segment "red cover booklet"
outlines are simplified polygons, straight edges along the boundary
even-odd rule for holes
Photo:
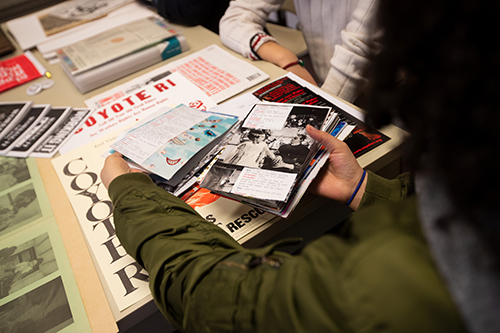
[[[0,93],[6,90],[37,78],[41,77],[46,72],[43,68],[33,56],[31,53],[26,52],[26,53],[10,58],[0,62]]]

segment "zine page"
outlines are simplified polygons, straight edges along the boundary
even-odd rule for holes
[[[50,108],[48,112],[31,127],[26,130],[14,144],[13,148],[7,153],[8,156],[23,157],[27,157],[36,144],[49,134],[49,129],[60,121],[72,108],[53,108],[49,106]]]
[[[27,131],[34,127],[38,121],[44,117],[46,113],[50,110],[50,105],[46,104],[47,105],[33,105],[23,116],[10,130],[9,132],[0,139],[0,154],[5,155],[9,150],[13,148],[14,143]]]
[[[111,145],[111,147],[147,170],[168,180],[200,150],[210,144],[213,140],[222,135],[237,122],[237,118],[197,110],[184,105],[180,105],[173,109],[166,109],[158,116],[143,125],[128,132],[123,138]]]
[[[33,157],[50,158],[54,156],[62,145],[71,137],[77,128],[77,127],[81,125],[90,113],[92,109],[82,108],[76,108],[74,109],[70,107],[66,108],[56,108],[56,110],[65,110],[63,114],[63,118],[60,122],[56,123],[54,127],[49,129],[47,136],[43,136],[41,140],[37,141],[33,147],[34,148],[30,154]],[[69,110],[69,112],[65,111]]]
[[[7,134],[32,106],[32,101],[27,101],[25,102],[0,102],[0,139],[4,137]]]
[[[336,98],[329,95],[325,92],[289,72],[287,75],[259,88],[253,92],[254,96],[262,101],[281,103],[306,104],[309,105],[328,106],[338,113],[341,121],[347,122],[347,125],[340,137],[346,142],[355,156],[358,157],[377,147],[390,139],[390,138],[379,131],[368,126],[363,121],[365,116],[360,111]]]

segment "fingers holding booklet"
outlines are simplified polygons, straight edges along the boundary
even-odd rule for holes
[[[340,123],[338,115],[329,107],[312,106],[308,105],[273,103],[259,103],[254,106],[203,179],[200,186],[208,189],[217,194],[252,205],[279,216],[287,216],[290,200],[296,196],[299,188],[310,182],[309,177],[314,177],[324,161],[325,151],[321,149],[321,144],[313,139],[307,134],[306,125],[330,132]]]

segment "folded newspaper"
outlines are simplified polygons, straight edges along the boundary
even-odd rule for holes
[[[324,163],[325,151],[321,149],[321,145],[306,134],[306,126],[310,125],[321,130],[332,132],[337,126],[341,127],[338,115],[329,107],[324,107],[294,104],[270,103],[259,103],[254,106],[238,130],[233,136],[204,177],[201,186],[226,197],[246,203],[282,217],[287,217],[293,208],[290,204],[296,205],[310,182]]]

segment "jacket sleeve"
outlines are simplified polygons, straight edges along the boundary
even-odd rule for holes
[[[110,185],[109,192],[114,205],[114,221],[117,235],[122,245],[131,256],[148,271],[153,298],[164,315],[175,327],[183,332],[242,332],[346,332],[348,324],[342,320],[343,316],[335,281],[335,275],[330,271],[337,266],[331,264],[332,258],[324,254],[324,248],[312,249],[312,253],[299,256],[293,256],[273,249],[275,245],[254,249],[244,249],[220,228],[204,220],[184,202],[154,185],[147,176],[139,173],[131,173],[115,178]]]
[[[264,33],[264,28],[270,13],[279,9],[284,0],[233,0],[230,4],[224,15],[220,21],[220,28],[219,33],[222,41],[226,46],[248,58],[252,59],[250,47],[250,41],[252,37],[258,33]],[[277,42],[273,37],[269,39]]]
[[[333,95],[337,96],[347,101],[352,102],[358,97],[360,92],[365,84],[366,80],[363,75],[363,71],[369,61],[369,57],[378,47],[376,41],[381,31],[374,30],[377,0],[360,0],[356,8],[352,14],[350,21],[341,33],[341,39],[342,43],[335,46],[334,54],[330,61],[331,67],[321,88]]]
[[[274,250],[273,245],[256,249],[245,249],[218,227],[204,220],[184,202],[155,186],[147,175],[132,173],[118,177],[110,183],[109,192],[114,205],[114,220],[117,234],[123,247],[149,272],[151,292],[160,310],[176,328],[185,332],[331,332],[376,331],[383,327],[385,332],[462,332],[449,323],[456,323],[456,312],[432,264],[425,242],[409,233],[396,231],[390,223],[377,221],[394,220],[391,216],[400,214],[394,209],[382,211],[382,215],[367,211],[368,219],[361,214],[355,214],[365,227],[357,229],[358,239],[347,240],[331,235],[323,237],[305,247],[300,255],[293,256]],[[404,209],[402,216],[413,219],[417,216]]]
[[[178,329],[204,331],[202,327],[220,327],[216,332],[235,331],[243,332],[254,330],[248,328],[250,318],[243,317],[235,319],[235,316],[247,316],[246,311],[255,306],[253,294],[242,307],[242,312],[230,313],[239,307],[235,298],[242,282],[242,274],[247,273],[252,262],[258,267],[265,260],[268,270],[283,261],[288,255],[283,253],[271,260],[266,257],[272,250],[273,246],[250,250],[245,249],[220,228],[206,221],[180,199],[157,187],[146,175],[139,173],[131,173],[115,178],[110,185],[109,194],[114,206],[113,215],[117,235],[123,247],[149,273],[150,287],[154,300],[167,319]],[[205,309],[207,292],[225,290],[215,296],[220,309]],[[199,285],[209,277],[222,284],[218,289],[210,284],[203,287]],[[231,271],[228,278],[219,278],[218,273],[227,270]],[[242,330],[235,329],[233,325],[243,325]],[[260,274],[256,273],[250,279],[257,277],[261,278]],[[228,312],[224,314],[223,309],[229,308]],[[232,270],[236,270],[237,274],[233,274]],[[260,299],[257,304],[262,304]]]
[[[404,173],[391,180],[386,179],[370,171],[366,171],[368,176],[367,183],[363,197],[358,208],[359,209],[378,203],[393,203],[398,202],[406,198],[410,190],[410,173]]]

